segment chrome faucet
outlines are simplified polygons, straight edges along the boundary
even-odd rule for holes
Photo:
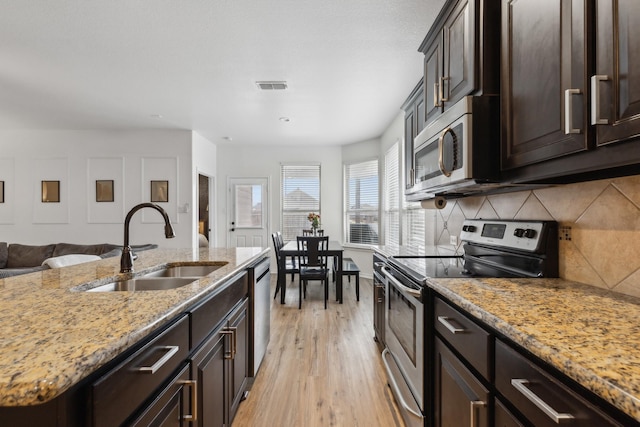
[[[165,223],[165,238],[171,238],[176,237],[168,215],[164,209],[157,205],[152,203],[142,203],[133,207],[126,216],[124,226],[124,243],[121,258],[121,273],[126,273],[133,272],[133,256],[129,242],[129,229],[130,221],[134,213],[143,208],[149,207],[159,211],[163,216]]]

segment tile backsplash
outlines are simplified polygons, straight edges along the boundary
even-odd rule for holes
[[[587,182],[512,193],[467,198],[450,201],[444,209],[435,212],[435,244],[444,250],[454,249],[450,242],[450,235],[459,236],[464,218],[556,220],[559,224],[559,258],[560,277],[635,296],[640,296],[640,175],[620,178]],[[461,246],[455,250],[461,252]]]

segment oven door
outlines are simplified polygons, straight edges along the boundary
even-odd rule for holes
[[[386,328],[385,333],[386,347],[383,357],[389,379],[390,384],[403,414],[407,426],[424,426],[424,420],[424,345],[424,306],[421,286],[416,285],[404,284],[390,272],[389,267],[384,267],[383,272],[387,281],[386,304]]]

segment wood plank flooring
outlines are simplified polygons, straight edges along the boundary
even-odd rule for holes
[[[331,283],[328,309],[324,309],[322,285],[318,282],[310,282],[301,310],[298,309],[298,281],[292,282],[288,276],[286,304],[281,305],[279,296],[271,305],[271,338],[266,354],[248,397],[240,406],[231,427],[295,427],[358,427],[402,427],[403,423],[388,387],[380,353],[373,338],[372,280],[360,279],[361,299],[356,303],[355,282],[344,280],[344,304],[340,305],[335,300],[335,287]],[[271,277],[271,297],[275,289],[275,275]]]

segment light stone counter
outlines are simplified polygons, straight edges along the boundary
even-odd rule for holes
[[[135,276],[146,270],[159,268],[167,264],[229,262],[203,279],[174,290],[126,292],[80,292],[73,289],[88,282],[106,283],[117,277],[130,277],[119,273],[119,257],[13,277],[0,280],[0,406],[22,406],[38,404],[51,400],[139,341],[183,312],[199,300],[215,291],[217,287],[260,257],[268,253],[268,249],[255,248],[205,249],[197,250],[161,249],[139,252],[139,258],[134,262]]]
[[[640,299],[558,279],[433,279],[430,284],[432,288],[468,312],[540,358],[640,422]]]

